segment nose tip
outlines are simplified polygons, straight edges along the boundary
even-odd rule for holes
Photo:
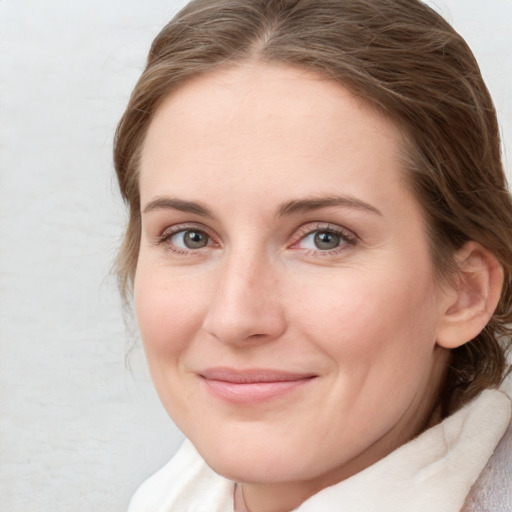
[[[246,263],[241,269],[239,265],[230,265],[226,268],[221,277],[204,322],[204,329],[212,336],[225,343],[233,344],[262,343],[276,339],[285,331],[286,327],[285,319],[279,299],[277,280],[273,278],[272,272],[269,267],[262,269]]]

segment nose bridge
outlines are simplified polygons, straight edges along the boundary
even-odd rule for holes
[[[278,298],[278,279],[276,271],[263,250],[247,245],[233,248],[222,263],[219,272],[216,289],[205,320],[205,329],[211,334],[223,342],[233,343],[242,342],[248,340],[269,340],[279,335],[285,329],[284,320]]]

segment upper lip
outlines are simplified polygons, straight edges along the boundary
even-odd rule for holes
[[[272,369],[259,368],[239,369],[224,367],[215,367],[202,370],[199,375],[208,380],[214,380],[238,384],[242,384],[280,382],[296,381],[309,379],[317,376],[312,373],[294,372]]]

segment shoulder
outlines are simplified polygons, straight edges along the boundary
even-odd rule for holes
[[[130,502],[128,512],[173,512],[177,511],[198,512],[203,512],[205,504],[216,507],[208,509],[217,512],[232,512],[233,494],[233,483],[216,474],[207,465],[187,439],[172,459],[163,467],[143,483],[137,490]]]
[[[512,512],[512,422],[508,427],[478,479],[472,487],[470,492],[467,498],[462,512]]]

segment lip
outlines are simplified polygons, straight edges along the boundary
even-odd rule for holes
[[[242,405],[252,405],[273,400],[295,391],[312,381],[317,375],[308,373],[297,373],[271,369],[236,369],[220,367],[216,368],[209,368],[199,373],[199,377],[203,380],[209,392],[218,398],[233,404]]]

